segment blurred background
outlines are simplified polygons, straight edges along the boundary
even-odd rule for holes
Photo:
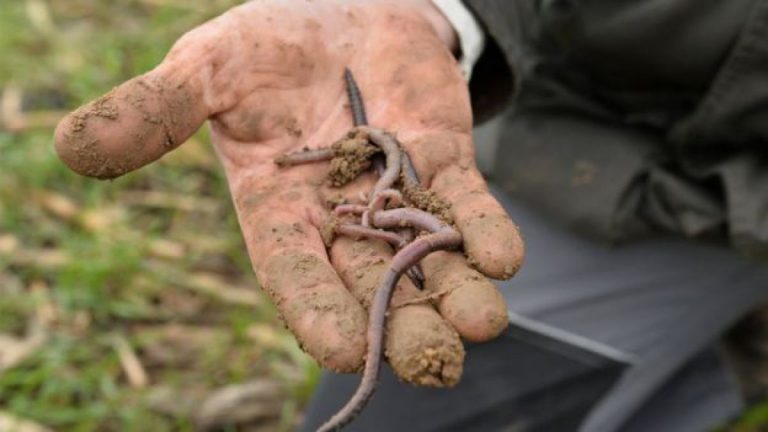
[[[206,127],[163,161],[114,181],[104,182],[78,177],[59,162],[52,148],[52,131],[59,119],[68,111],[157,64],[175,40],[187,30],[241,2],[233,0],[191,2],[182,0],[67,1],[0,0],[0,295],[0,431],[111,431],[232,430],[267,431],[292,430],[320,372],[315,363],[304,355],[279,321],[268,299],[257,289],[221,169],[209,144]]]
[[[242,1],[230,0],[187,1],[183,0],[0,0],[0,431],[286,431],[294,428],[320,374],[315,362],[303,354],[279,321],[268,299],[257,289],[221,170],[209,144],[206,128],[158,163],[113,181],[101,182],[76,176],[57,160],[52,145],[52,129],[65,113],[158,63],[179,35]],[[724,430],[767,430],[768,406],[757,406]],[[479,142],[492,143],[495,131],[491,125],[478,133]],[[482,165],[491,159],[490,146],[478,154]]]

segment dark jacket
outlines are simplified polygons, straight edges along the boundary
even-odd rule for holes
[[[768,256],[768,0],[465,0],[487,30],[489,42],[470,83],[477,120],[509,107],[493,177],[508,190],[530,201],[577,229],[615,242],[661,231],[726,240],[746,254]]]

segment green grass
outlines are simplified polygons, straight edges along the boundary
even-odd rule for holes
[[[230,201],[225,180],[203,129],[176,152],[155,164],[111,182],[101,182],[76,176],[59,162],[52,148],[52,130],[59,112],[69,110],[159,63],[175,39],[194,26],[240,2],[229,0],[190,2],[171,0],[138,0],[118,2],[21,0],[3,2],[0,17],[0,89],[7,101],[9,94],[21,95],[23,110],[0,117],[0,359],[3,335],[22,341],[39,329],[46,339],[10,369],[0,371],[0,415],[8,414],[63,431],[147,431],[194,430],[194,408],[165,409],[156,399],[162,392],[199,402],[220,387],[259,379],[277,381],[285,391],[274,395],[279,408],[266,424],[285,430],[295,423],[320,374],[316,364],[299,350],[291,336],[282,328],[269,301],[258,292]],[[131,384],[114,341],[119,339],[127,342],[150,380],[145,386]],[[255,293],[245,302],[224,298],[216,292],[232,289]]]

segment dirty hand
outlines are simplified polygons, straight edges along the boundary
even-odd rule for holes
[[[458,335],[474,342],[493,338],[506,326],[506,306],[493,284],[479,273],[495,278],[510,278],[522,262],[522,243],[512,222],[492,196],[475,166],[471,133],[472,121],[467,86],[446,44],[456,35],[428,0],[315,1],[285,0],[251,2],[236,8],[183,36],[158,68],[127,82],[67,116],[56,130],[56,150],[63,161],[80,174],[100,178],[114,178],[152,162],[181,144],[209,118],[216,150],[226,170],[234,203],[257,276],[304,348],[325,367],[339,371],[357,371],[364,362],[366,309],[392,250],[374,241],[338,238],[328,251],[319,234],[329,215],[328,201],[340,195],[353,201],[372,184],[373,177],[362,178],[339,190],[326,186],[327,163],[279,169],[272,161],[285,152],[331,145],[352,127],[344,86],[343,69],[349,66],[361,87],[371,125],[395,132],[411,156],[423,183],[452,205],[452,217],[463,235],[465,252],[473,266],[459,253],[438,252],[422,262],[427,281],[425,292],[418,291],[404,277],[392,302],[386,345],[389,362],[404,380],[427,385],[453,385],[459,377],[464,355]]]

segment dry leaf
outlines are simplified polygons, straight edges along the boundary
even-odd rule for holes
[[[171,240],[163,239],[155,239],[150,242],[149,247],[149,253],[158,258],[169,259],[174,260],[183,258],[186,252],[183,244]]]
[[[3,412],[0,411],[0,431],[7,432],[51,432],[53,430],[29,420],[21,419],[9,413]]]
[[[14,236],[10,234],[4,234],[0,236],[0,254],[10,254],[14,252],[18,249],[19,245],[19,240]]]

